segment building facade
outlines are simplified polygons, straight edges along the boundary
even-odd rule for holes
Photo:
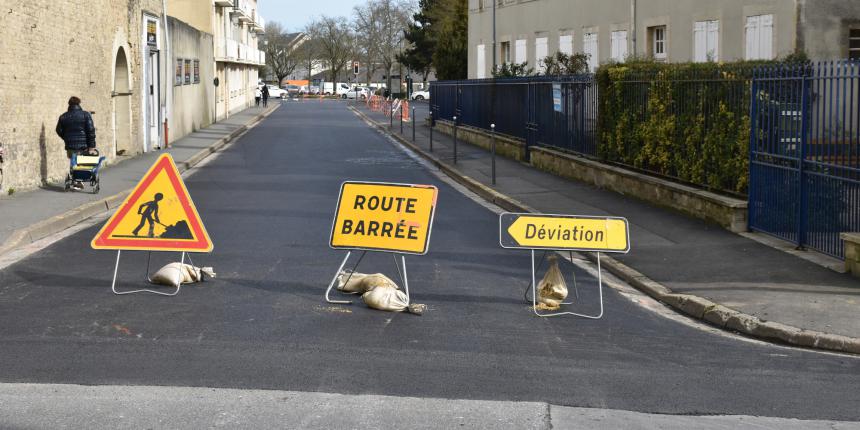
[[[261,69],[265,64],[265,54],[260,48],[258,39],[264,32],[264,21],[257,12],[257,0],[214,0],[214,17],[215,77],[218,83],[216,91],[216,117],[220,119],[225,118],[254,104],[254,90],[258,83]]]
[[[63,142],[54,131],[59,115],[66,111],[69,96],[81,97],[84,110],[92,111],[97,133],[97,147],[110,163],[121,157],[141,153],[162,145],[166,98],[165,19],[162,0],[92,0],[83,11],[81,1],[65,0],[29,0],[25,2],[6,2],[0,19],[0,99],[4,117],[0,124],[0,143],[6,152],[3,167],[3,195],[11,189],[24,189],[62,180],[69,169]]]
[[[860,11],[855,0],[716,0],[707,2],[694,0],[609,0],[600,2],[591,0],[469,0],[468,52],[468,78],[490,78],[495,54],[495,64],[527,62],[538,73],[543,68],[540,59],[557,51],[568,53],[584,53],[590,56],[589,66],[593,69],[605,61],[623,61],[631,55],[675,62],[700,61],[730,61],[748,59],[774,59],[802,50],[814,59],[846,58],[860,55],[860,27]],[[494,44],[494,5],[495,9],[495,49]]]

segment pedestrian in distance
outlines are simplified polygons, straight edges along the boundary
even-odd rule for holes
[[[72,96],[68,101],[68,106],[67,111],[60,116],[55,130],[58,136],[62,138],[64,142],[67,155],[69,159],[76,155],[92,153],[96,145],[96,140],[95,129],[92,117],[90,113],[82,109],[80,97]],[[73,185],[76,189],[82,189],[83,185],[80,181],[76,181]]]
[[[257,87],[255,90],[255,106],[259,107],[260,105],[262,94],[260,87]]]
[[[261,92],[262,94],[263,106],[267,108],[267,104],[269,96],[269,90],[267,85],[263,85],[262,88]]]
[[[148,222],[149,224],[148,237],[154,237],[154,231],[155,223],[161,224],[158,214],[158,204],[163,198],[163,193],[156,193],[153,200],[140,205],[137,212],[141,217],[140,223],[138,225],[132,232],[134,236],[137,236],[141,228]]]

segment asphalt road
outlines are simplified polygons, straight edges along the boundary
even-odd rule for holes
[[[215,267],[219,279],[185,288],[173,298],[150,295],[115,296],[109,291],[115,253],[88,249],[97,227],[88,228],[0,271],[0,382],[212,387],[480,400],[548,402],[555,405],[613,409],[664,414],[723,414],[842,420],[860,420],[860,359],[759,344],[703,331],[661,316],[608,289],[604,319],[535,318],[521,298],[530,271],[527,252],[499,249],[497,215],[447,185],[348,111],[344,102],[289,102],[186,182],[216,247],[211,255],[195,257],[196,264]],[[346,179],[434,184],[441,190],[429,255],[407,258],[413,301],[430,306],[422,317],[369,310],[360,302],[350,306],[328,306],[322,296],[344,253],[326,246],[340,183]],[[143,253],[125,253],[120,269],[123,286],[141,286],[145,261]],[[577,268],[582,311],[596,311],[595,280]],[[397,279],[390,254],[367,256],[358,271],[384,272]],[[157,264],[179,258],[176,254],[159,254]]]

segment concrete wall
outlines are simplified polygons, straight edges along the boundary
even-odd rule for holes
[[[177,85],[172,78],[171,83],[173,98],[173,109],[169,125],[170,129],[170,140],[174,141],[194,131],[212,124],[215,112],[215,88],[212,83],[214,76],[214,54],[213,35],[202,32],[176,18],[168,18],[171,43],[171,52],[173,64],[180,59],[192,60],[192,69],[191,84],[184,83]],[[200,69],[200,81],[195,83],[193,75],[193,60],[199,61]]]
[[[808,28],[803,29],[809,53],[814,57],[834,58],[834,40],[844,41],[838,46],[847,46],[847,37],[840,37],[833,22],[851,20],[859,14],[855,0],[824,0],[821,7],[818,0],[714,0],[710,1],[686,0],[506,0],[496,9],[497,63],[501,63],[501,42],[510,42],[513,52],[516,39],[525,39],[528,52],[527,59],[531,67],[535,65],[535,38],[548,37],[548,53],[559,51],[559,35],[572,34],[573,52],[584,52],[583,33],[597,32],[600,63],[610,59],[611,31],[628,30],[628,53],[646,56],[651,52],[648,27],[667,26],[667,61],[680,62],[691,61],[694,55],[693,26],[696,21],[720,20],[718,60],[729,61],[745,58],[745,28],[747,16],[772,14],[774,18],[773,51],[777,57],[792,53],[797,45],[799,13],[805,3],[815,3],[815,7],[806,7]],[[469,78],[477,77],[477,45],[486,45],[486,65],[487,77],[492,67],[492,1],[469,0]]]
[[[54,131],[58,117],[66,111],[68,98],[73,95],[80,97],[86,110],[93,111],[97,135],[97,148],[113,162],[117,138],[124,136],[130,153],[144,151],[143,110],[141,71],[143,59],[143,13],[161,18],[161,0],[29,0],[5,3],[0,18],[0,104],[3,114],[0,124],[0,141],[6,152],[3,180],[3,195],[11,188],[20,190],[63,179],[68,169],[68,163],[61,140]],[[117,54],[120,49],[124,51],[128,65],[120,71],[127,74],[131,95],[117,103],[118,97],[113,97]],[[118,103],[129,111],[117,130],[114,112]],[[159,39],[164,37],[159,27]]]
[[[840,0],[798,0],[800,23],[798,38],[798,45],[814,59],[832,59],[848,57],[848,41],[850,29],[860,29],[860,2]]]

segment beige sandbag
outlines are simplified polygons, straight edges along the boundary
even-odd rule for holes
[[[200,268],[187,264],[183,264],[178,262],[174,262],[166,265],[157,271],[150,279],[152,283],[176,287],[184,283],[191,283],[203,281],[205,275],[213,279],[216,275],[211,267],[206,267]]]
[[[568,292],[567,287],[558,264],[558,259],[556,255],[550,255],[548,258],[550,266],[540,283],[538,285],[538,302],[543,305],[541,308],[552,309],[550,310],[558,309],[567,296]]]
[[[406,294],[398,289],[394,286],[384,285],[378,285],[362,295],[362,299],[369,307],[380,310],[396,312],[401,312],[408,309],[409,303]]]
[[[379,273],[374,274],[352,273],[343,270],[338,276],[338,284],[337,288],[340,292],[355,294],[363,294],[378,286],[388,286],[398,290],[398,286],[389,278],[383,274]]]

